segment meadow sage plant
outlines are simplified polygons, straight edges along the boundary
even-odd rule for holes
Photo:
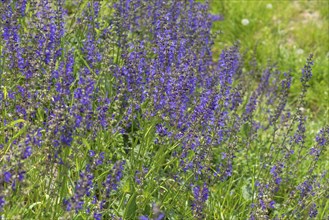
[[[9,0],[0,2],[0,122],[0,212],[3,219],[199,219],[324,219],[328,217],[328,164],[324,161],[328,159],[329,127],[323,127],[314,138],[308,132],[305,98],[312,75],[313,55],[309,56],[300,74],[301,89],[298,103],[289,103],[289,92],[293,80],[290,72],[281,72],[278,66],[269,63],[263,70],[244,68],[245,58],[239,51],[239,43],[223,50],[218,60],[214,59],[212,48],[216,37],[212,30],[212,22],[221,22],[224,16],[209,14],[209,4],[195,1],[167,0],[68,1],[62,0]]]

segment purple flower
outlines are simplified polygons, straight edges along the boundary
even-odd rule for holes
[[[310,54],[310,55],[307,60],[306,64],[302,70],[302,74],[301,81],[303,85],[304,89],[305,88],[307,81],[308,83],[312,76],[312,75],[313,55],[314,54]]]
[[[156,220],[163,220],[165,216],[163,213],[161,213],[157,216]]]
[[[266,205],[263,199],[260,199],[259,202],[260,206],[262,210],[266,210]]]
[[[112,169],[112,170],[111,174],[108,175],[105,182],[103,184],[106,190],[106,195],[108,198],[112,190],[117,190],[119,182],[120,182],[123,176],[123,174],[122,172],[124,168],[123,169],[124,162],[120,161],[122,162],[117,162]]]
[[[104,154],[106,153],[102,152],[99,154],[98,160],[97,158],[96,165],[98,166],[103,164],[104,158]]]
[[[102,218],[102,214],[95,212],[93,216],[95,220],[101,220]]]
[[[207,200],[209,195],[209,190],[205,183],[202,187],[198,186],[193,187],[193,191],[194,199],[192,205],[192,209],[195,217],[199,218],[203,216],[203,211],[204,205]]]
[[[317,207],[315,203],[312,203],[312,204],[309,211],[309,217],[312,218],[316,218],[317,214],[318,214]]]
[[[4,171],[4,181],[7,183],[9,183],[11,179],[11,175],[12,176],[10,172],[6,171],[5,173]]]
[[[72,205],[69,200],[64,199],[63,202],[63,203],[66,207],[66,211],[71,211],[72,207]]]
[[[75,207],[76,213],[81,210],[83,209],[84,201],[78,201]]]
[[[2,213],[3,209],[3,208],[6,203],[6,201],[4,197],[2,196],[0,196],[0,210]]]
[[[31,146],[27,146],[24,151],[23,155],[23,159],[25,159],[31,156],[32,154],[32,147]]]
[[[316,141],[320,147],[321,147],[325,146],[328,142],[329,138],[329,125],[328,127],[321,129],[316,136]]]
[[[222,15],[218,15],[210,14],[209,16],[210,18],[213,22],[220,21],[224,20],[224,17]]]
[[[19,181],[23,181],[23,180],[25,176],[26,171],[20,171],[18,175],[18,177]]]
[[[278,185],[280,185],[282,181],[282,178],[278,177],[279,178],[275,178],[275,183]]]
[[[96,155],[95,151],[91,150],[89,150],[89,155],[90,157],[94,157]]]

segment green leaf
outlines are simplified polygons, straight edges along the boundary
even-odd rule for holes
[[[126,207],[124,214],[124,219],[134,219],[134,218],[136,214],[137,205],[136,204],[136,200],[137,194],[135,193],[137,192],[133,193],[129,199],[129,200]]]
[[[4,86],[3,90],[4,100],[6,100],[8,95],[8,92],[6,86]]]
[[[86,138],[82,138],[82,139],[83,144],[88,148],[86,149],[91,150],[91,148]]]
[[[242,126],[243,132],[245,136],[245,137],[249,137],[250,133],[251,127],[249,123],[247,123]]]
[[[242,189],[242,195],[245,200],[250,201],[252,198],[252,190],[249,184],[245,184],[244,186],[243,184],[241,191]]]
[[[33,204],[29,206],[29,209],[33,209],[33,207],[39,204],[41,204],[41,202],[35,202],[37,203],[33,203]]]
[[[9,140],[8,145],[4,151],[4,152],[1,158],[0,159],[1,162],[9,150],[11,145],[13,141],[23,134],[27,129],[27,126],[26,125],[21,129]],[[11,123],[11,124],[20,120],[22,120],[23,119],[19,119],[19,120],[17,120]]]
[[[3,130],[7,128],[12,127],[17,124],[19,123],[23,123],[27,122],[23,119],[20,119],[16,120],[10,123],[2,128]]]

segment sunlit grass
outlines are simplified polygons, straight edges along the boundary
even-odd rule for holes
[[[328,17],[329,11],[329,1],[245,1],[236,0],[232,1],[212,1],[211,11],[215,14],[220,14],[224,16],[224,20],[214,23],[214,30],[220,30],[222,34],[220,34],[215,42],[214,52],[218,55],[221,50],[226,47],[232,45],[236,42],[240,42],[241,50],[247,52],[247,57],[246,62],[250,62],[254,51],[256,56],[256,60],[259,66],[265,66],[270,61],[277,64],[281,71],[291,71],[295,79],[295,84],[292,89],[292,102],[297,97],[300,89],[299,78],[302,66],[305,59],[310,53],[314,54],[315,60],[314,75],[311,83],[311,87],[307,99],[313,117],[319,118],[319,121],[328,121],[329,95],[329,21]],[[248,19],[249,25],[243,25],[243,19]]]

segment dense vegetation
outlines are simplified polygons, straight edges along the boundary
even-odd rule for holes
[[[254,44],[246,45],[245,40],[231,38],[235,32],[229,29],[230,13],[238,11],[231,3],[210,4],[193,1],[167,0],[69,1],[27,0],[12,0],[0,2],[0,87],[0,207],[1,219],[244,219],[324,219],[329,217],[328,139],[329,134],[327,102],[318,97],[316,90],[328,95],[328,69],[316,69],[317,61],[328,62],[322,55],[326,49],[316,49],[313,55],[302,55],[304,64],[297,74],[295,59],[283,59],[281,53],[272,55],[279,61],[268,61],[271,50],[260,51]],[[242,25],[238,16],[239,25],[248,26],[250,21],[244,18]],[[311,105],[316,105],[317,111],[310,115]],[[272,48],[278,47],[265,40]],[[315,74],[313,67],[320,72]],[[311,80],[314,74],[317,80]]]

